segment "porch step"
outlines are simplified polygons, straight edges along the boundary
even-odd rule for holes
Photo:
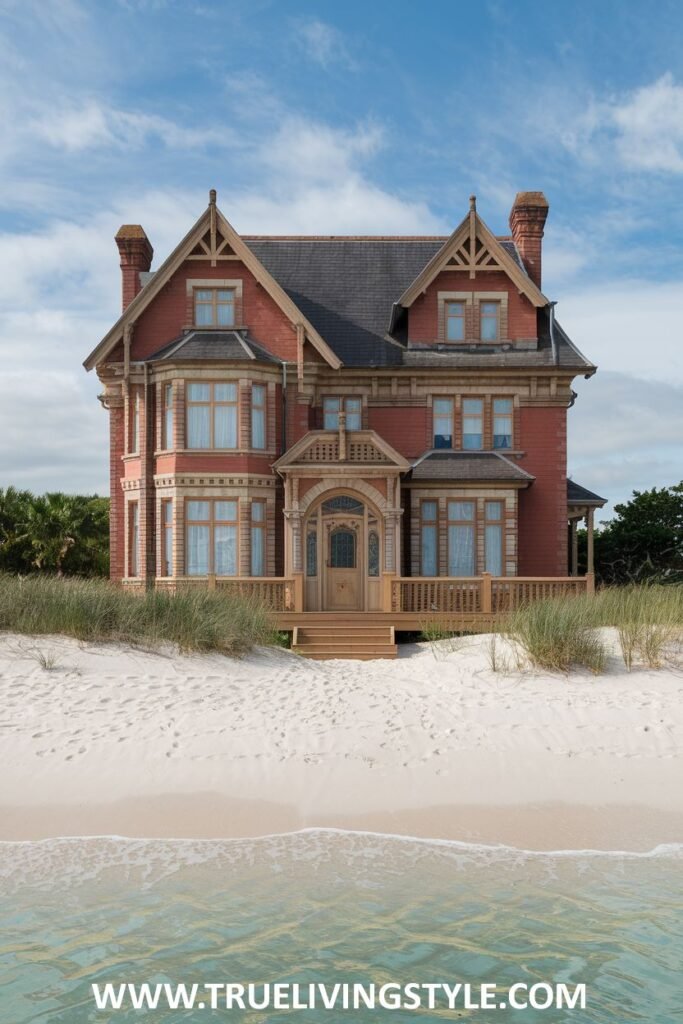
[[[330,622],[319,624],[301,626],[296,628],[292,650],[296,653],[319,660],[340,659],[350,659],[367,660],[381,658],[395,658],[397,652],[392,626],[381,626],[374,624],[362,625],[354,621],[336,623]]]

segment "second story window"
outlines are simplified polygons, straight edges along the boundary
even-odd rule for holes
[[[207,288],[195,288],[194,293],[194,324],[198,327],[231,327],[235,325],[235,289]]]
[[[482,448],[483,440],[483,400],[479,398],[464,398],[462,402],[463,426],[462,448],[466,450],[476,450]]]
[[[482,301],[480,304],[480,333],[482,341],[493,342],[499,340],[500,326],[500,303],[496,301]]]
[[[445,307],[445,337],[446,341],[457,342],[465,340],[465,301],[447,301]]]
[[[493,447],[496,449],[511,449],[513,441],[513,403],[512,399],[506,398],[494,398],[493,403]]]
[[[236,383],[219,383],[187,382],[186,405],[187,410],[186,429],[187,447],[193,449],[231,449],[237,447],[238,437],[238,396]]]
[[[251,401],[251,440],[252,448],[257,449],[265,449],[266,445],[266,387],[262,385],[252,384]]]
[[[350,431],[360,430],[362,426],[361,419],[362,402],[360,397],[348,397],[328,396],[323,399],[324,430],[339,430],[339,412],[343,410],[346,414],[346,429]]]
[[[449,449],[453,447],[453,416],[454,404],[452,398],[434,398],[433,403],[433,447]]]
[[[162,445],[161,446],[163,450],[169,450],[173,448],[173,385],[169,383],[164,385],[163,392]]]

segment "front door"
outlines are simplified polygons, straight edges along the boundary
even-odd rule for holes
[[[362,580],[358,530],[355,525],[347,522],[328,522],[325,574],[325,610],[336,611],[356,611],[362,609]]]

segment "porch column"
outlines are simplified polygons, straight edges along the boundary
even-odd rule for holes
[[[592,507],[587,509],[586,513],[587,537],[587,573],[594,573],[594,510]]]
[[[573,518],[570,522],[571,534],[571,575],[575,578],[578,574],[578,541],[577,520]]]

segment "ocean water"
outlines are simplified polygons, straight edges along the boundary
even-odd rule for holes
[[[309,831],[255,840],[215,841],[148,841],[107,838],[0,844],[0,1023],[5,1024],[81,1024],[98,1021],[197,1024],[218,1021],[370,1021],[585,1022],[669,1024],[683,1018],[683,849],[665,846],[649,854],[531,854],[512,850],[330,831]],[[95,983],[289,983],[365,983],[493,983],[502,994],[510,984],[544,982],[586,985],[587,1009],[447,1009],[445,1001],[436,1009],[280,1010],[136,1009],[97,1010],[90,990]]]

